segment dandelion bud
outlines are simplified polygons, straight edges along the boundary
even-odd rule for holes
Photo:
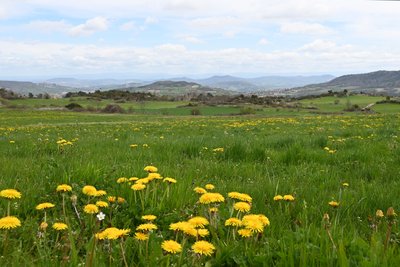
[[[323,219],[326,221],[329,221],[330,218],[328,213],[326,213],[323,215]]]
[[[77,203],[77,196],[76,195],[72,195],[70,199],[71,199],[73,205],[76,205]]]
[[[48,223],[44,222],[43,221],[40,225],[40,229],[44,231],[45,231],[48,226]]]
[[[387,211],[387,214],[386,214],[389,220],[390,219],[394,219],[395,216],[396,218],[397,214],[395,212],[393,207],[389,207]]]
[[[378,209],[376,212],[376,216],[377,218],[381,218],[384,217],[384,214],[382,210]]]

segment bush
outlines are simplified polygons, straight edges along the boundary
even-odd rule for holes
[[[191,109],[191,115],[201,115],[201,113],[200,109],[196,108],[192,108],[194,109]]]
[[[243,107],[240,109],[240,113],[238,114],[243,115],[255,114],[256,112],[256,110],[251,107]]]
[[[104,113],[125,113],[125,111],[121,106],[114,104],[110,104],[108,105],[100,111],[102,111]]]
[[[65,106],[65,108],[66,108],[70,110],[78,111],[82,111],[83,109],[83,108],[80,104],[76,103],[72,102],[74,103],[71,103]]]

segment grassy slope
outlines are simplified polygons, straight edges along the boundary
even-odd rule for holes
[[[397,135],[399,115],[349,116],[276,117],[272,118],[258,117],[172,117],[88,114],[65,112],[38,112],[0,110],[0,161],[2,165],[0,172],[0,188],[16,187],[23,192],[23,197],[11,211],[23,220],[23,226],[14,234],[25,241],[19,245],[17,238],[11,241],[16,247],[3,261],[8,264],[48,263],[51,259],[57,262],[50,254],[40,257],[34,243],[34,234],[41,219],[34,207],[38,203],[45,201],[59,201],[54,191],[55,186],[63,182],[73,184],[77,193],[84,184],[92,184],[113,194],[126,194],[115,181],[118,177],[143,176],[143,166],[155,164],[163,175],[173,177],[178,180],[172,197],[165,201],[165,209],[159,210],[148,207],[147,211],[159,215],[158,223],[168,237],[168,224],[199,213],[197,198],[191,189],[195,186],[210,182],[216,185],[217,191],[225,194],[230,191],[248,192],[254,199],[253,212],[266,214],[271,219],[271,226],[266,230],[265,237],[254,249],[243,250],[245,243],[240,242],[224,244],[213,239],[219,252],[210,260],[213,265],[240,264],[256,266],[264,265],[339,265],[349,261],[352,265],[393,265],[400,261],[397,242],[398,226],[393,229],[396,234],[389,250],[384,254],[382,248],[385,236],[384,223],[377,234],[372,234],[367,218],[375,213],[376,209],[399,208],[397,200],[400,190],[398,176],[398,165],[400,153]],[[141,214],[137,208],[126,207],[125,213],[114,219],[115,226],[135,228]],[[323,227],[322,216],[326,211],[330,214],[332,221],[332,236],[340,250],[334,250]],[[277,194],[295,194],[296,202],[290,205],[274,203],[271,198]],[[79,138],[75,144],[62,152],[57,147],[56,141],[61,137],[68,140]],[[153,264],[157,264],[160,238],[154,237],[158,243],[152,245]],[[341,207],[335,211],[326,204],[332,200],[341,201]],[[330,155],[324,149],[325,145],[338,151]],[[223,147],[224,153],[213,153],[212,148]],[[341,187],[341,182],[350,182],[350,187],[346,189]],[[130,149],[129,144],[139,144],[138,148]],[[222,221],[228,217],[221,209]],[[139,260],[132,255],[131,261]],[[86,248],[80,247],[82,254]],[[33,125],[39,122],[43,125]]]

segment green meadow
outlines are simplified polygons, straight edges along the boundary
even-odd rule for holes
[[[400,194],[399,166],[400,158],[399,134],[400,104],[380,104],[373,107],[375,113],[343,112],[349,101],[362,107],[383,99],[355,95],[335,103],[335,98],[302,100],[303,106],[315,106],[320,114],[306,109],[286,109],[254,106],[255,114],[239,116],[242,106],[201,107],[201,116],[191,116],[186,102],[136,103],[122,103],[123,108],[133,107],[134,112],[125,114],[108,114],[37,109],[41,107],[62,107],[70,102],[65,100],[16,100],[14,108],[0,108],[0,218],[15,217],[20,222],[0,219],[0,266],[381,266],[398,266],[400,259],[400,233],[396,213],[400,208],[398,198]],[[56,189],[63,184],[70,186],[72,191]],[[143,219],[142,215],[156,215],[154,220]],[[159,170],[145,170],[145,166],[153,166]],[[95,105],[82,99],[82,105]],[[164,241],[175,240],[174,247]],[[183,228],[175,227],[177,222],[182,222]],[[15,189],[20,195],[5,189]],[[203,223],[192,223],[196,218]],[[238,198],[233,192],[242,193]]]

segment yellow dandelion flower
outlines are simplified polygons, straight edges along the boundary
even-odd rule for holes
[[[224,152],[224,148],[220,147],[219,148],[215,148],[211,151],[216,152],[222,152],[220,153]]]
[[[16,228],[21,226],[21,222],[20,221],[17,217],[13,216],[5,216],[7,217],[0,218],[0,229],[7,229],[5,230]]]
[[[217,193],[206,193],[202,194],[199,200],[200,203],[205,204],[216,203],[220,202],[224,202],[225,200],[225,199],[221,194]]]
[[[68,229],[68,228],[67,224],[59,222],[57,222],[53,224],[52,228],[58,231],[60,231]]]
[[[145,189],[146,187],[146,185],[144,184],[139,183],[135,183],[135,184],[131,186],[131,190],[132,189],[136,191],[139,191]]]
[[[334,201],[330,201],[328,204],[332,207],[336,208],[339,207],[339,202]]]
[[[95,192],[95,196],[97,197],[106,195],[108,193],[104,190],[98,190]]]
[[[205,237],[209,235],[210,234],[208,230],[206,229],[197,229],[197,235],[201,237]]]
[[[191,227],[193,228],[193,226],[189,223],[185,221],[180,221],[182,222],[172,223],[171,222],[169,229],[175,231],[182,231],[186,228]]]
[[[212,184],[206,184],[205,187],[205,189],[210,190],[214,190],[215,188],[216,187]]]
[[[285,201],[289,201],[290,202],[295,200],[295,198],[291,195],[284,195],[283,198]]]
[[[159,179],[158,180],[162,179],[162,176],[158,173],[149,173],[147,177],[147,179],[149,179],[151,181],[155,179]]]
[[[189,236],[196,237],[197,237],[198,233],[196,228],[191,224],[190,223],[187,225],[182,230],[182,232],[187,235]]]
[[[18,191],[14,189],[5,189],[0,191],[0,197],[11,199],[21,198],[21,193]]]
[[[255,214],[248,214],[250,215],[245,215],[242,219],[242,225],[247,229],[248,229],[253,232],[257,232],[259,233],[264,231],[264,227],[268,225],[269,225],[269,221],[267,217],[263,218],[265,217]]]
[[[252,201],[252,197],[250,195],[243,193],[242,192],[239,196],[239,200],[251,203]]]
[[[129,181],[133,182],[134,181],[140,180],[139,179],[138,177],[130,177],[129,180]]]
[[[124,177],[121,177],[117,179],[117,183],[124,183],[129,181],[128,178]]]
[[[153,166],[146,166],[144,169],[144,171],[151,172],[149,173],[154,173],[158,171],[157,167]]]
[[[201,240],[203,241],[198,241],[193,244],[191,248],[196,254],[210,256],[214,253],[215,248],[214,245],[206,241]]]
[[[264,231],[264,227],[263,223],[259,220],[247,220],[243,222],[242,222],[246,229],[249,229],[250,231],[260,233]]]
[[[151,179],[147,178],[142,178],[138,180],[137,179],[136,184],[144,184],[144,185],[149,183],[150,181],[151,183]]]
[[[62,185],[58,185],[56,189],[57,192],[70,192],[72,191],[72,187],[70,185],[64,184],[60,184]]]
[[[283,196],[281,195],[278,195],[274,196],[273,200],[275,201],[279,201],[283,200]]]
[[[135,236],[134,236],[136,240],[143,241],[145,241],[149,239],[149,235],[145,233],[141,232],[135,232]]]
[[[123,198],[122,197],[118,197],[117,200],[118,203],[121,204],[127,201]]]
[[[150,221],[154,221],[157,217],[158,216],[152,215],[143,215],[141,218],[144,220]]]
[[[97,190],[94,186],[88,185],[84,186],[82,189],[82,193],[89,196],[96,196]]]
[[[268,226],[270,225],[270,221],[269,221],[268,217],[264,216],[266,215],[261,214],[257,215],[259,216],[259,220],[261,221],[264,226]]]
[[[194,217],[188,220],[189,223],[195,227],[204,228],[207,224],[208,226],[209,222],[206,218],[199,216],[195,217]]]
[[[131,144],[130,147],[133,148],[137,148],[139,146],[136,144]]]
[[[37,205],[36,208],[36,210],[42,210],[55,207],[55,205],[51,203],[47,202],[46,203],[42,203]]]
[[[104,201],[97,201],[95,205],[98,207],[100,207],[104,208],[108,207],[108,203]]]
[[[238,202],[234,204],[234,209],[241,212],[249,212],[251,208],[250,204],[246,202]]]
[[[86,206],[85,204],[84,211],[86,213],[91,214],[95,214],[99,212],[99,211],[98,207],[94,204],[87,204]]]
[[[199,194],[204,194],[208,192],[203,188],[199,187],[195,187],[194,190],[195,192]]]
[[[250,229],[240,229],[239,231],[238,229],[238,233],[241,237],[248,238],[250,237],[254,234],[253,233]]]
[[[119,229],[114,227],[110,227],[101,232],[97,233],[95,236],[97,239],[104,240],[104,239],[113,240],[123,237],[129,234],[130,230],[131,229]]]
[[[174,254],[179,253],[182,251],[182,245],[177,242],[173,240],[165,240],[167,241],[163,241],[161,245],[161,248],[168,253]]]
[[[376,217],[379,218],[383,218],[384,216],[384,215],[383,211],[378,209],[376,212]]]
[[[141,224],[138,226],[136,228],[137,231],[144,231],[146,232],[158,229],[158,228],[155,224],[151,223],[144,223],[146,224]]]
[[[236,218],[230,218],[225,221],[225,226],[232,226],[237,227],[242,225],[242,221],[240,219]]]
[[[175,183],[173,184],[177,183],[176,179],[170,178],[171,177],[167,177],[163,179],[163,182],[166,182],[170,184]]]
[[[345,187],[349,187],[349,183],[345,182],[341,184],[343,185],[341,186]]]

